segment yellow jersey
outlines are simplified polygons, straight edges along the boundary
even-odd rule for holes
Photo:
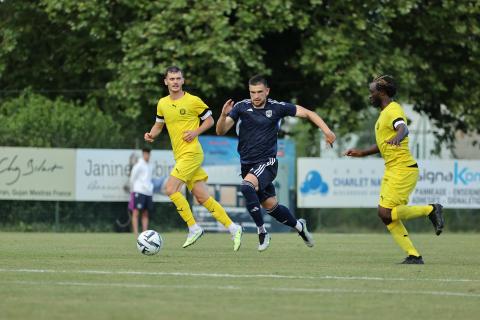
[[[393,168],[408,167],[417,163],[411,154],[409,148],[409,140],[408,136],[402,140],[400,146],[395,146],[385,143],[397,134],[395,127],[398,123],[408,123],[404,112],[401,106],[396,102],[393,101],[385,107],[381,112],[375,126],[375,131],[376,143],[380,151],[382,158],[384,159],[386,168]]]
[[[203,154],[203,150],[197,136],[192,142],[187,142],[183,140],[184,131],[195,130],[200,126],[200,119],[204,120],[213,115],[207,105],[198,97],[185,92],[183,97],[174,101],[168,96],[161,98],[157,105],[157,110],[156,121],[165,123],[169,134],[175,159],[179,159],[183,155],[187,153],[198,153]]]

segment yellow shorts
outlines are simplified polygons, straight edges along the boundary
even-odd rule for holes
[[[170,174],[175,177],[181,180],[186,184],[188,189],[191,191],[195,182],[200,181],[208,181],[208,176],[204,169],[200,167],[203,162],[203,154],[197,153],[195,154],[187,154],[183,155],[178,159]]]
[[[390,209],[400,205],[404,205],[408,204],[410,194],[414,189],[418,180],[419,174],[418,168],[403,168],[401,169],[396,168],[392,169],[385,169],[385,173],[383,177],[381,185],[379,205],[382,207]]]

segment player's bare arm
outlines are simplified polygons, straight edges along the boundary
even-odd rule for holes
[[[164,123],[162,122],[155,122],[150,131],[151,132],[146,132],[144,135],[144,140],[147,142],[152,143],[161,132],[164,126]]]
[[[216,129],[217,136],[218,135],[223,135],[227,132],[232,128],[234,124],[234,120],[226,115],[232,110],[234,103],[235,102],[231,99],[230,99],[225,102],[221,114],[217,122]]]
[[[393,138],[385,142],[387,143],[387,144],[396,146],[400,146],[401,142],[404,138],[408,136],[409,133],[408,128],[405,123],[400,123],[395,129],[397,133]]]
[[[206,118],[196,130],[190,130],[184,131],[183,136],[183,140],[187,142],[189,142],[193,141],[196,137],[200,135],[213,126],[214,122],[214,121],[213,117],[209,116],[210,117]]]
[[[375,144],[364,150],[354,148],[347,150],[344,154],[345,156],[356,157],[364,157],[370,155],[375,154],[380,152],[378,146]]]
[[[313,123],[319,128],[320,128],[325,135],[325,139],[331,146],[336,139],[336,138],[335,134],[330,129],[328,126],[320,116],[316,113],[301,106],[297,105],[296,106],[296,117],[305,118],[306,118]]]

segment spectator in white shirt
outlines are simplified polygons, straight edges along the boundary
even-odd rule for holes
[[[138,221],[139,213],[141,212],[142,231],[148,230],[149,216],[149,212],[153,212],[153,190],[152,177],[153,167],[149,164],[150,154],[150,149],[142,149],[142,156],[133,167],[130,176],[130,181],[131,189],[134,195],[134,207],[132,213],[132,225],[133,233],[138,237]]]

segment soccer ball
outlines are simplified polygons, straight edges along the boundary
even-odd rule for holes
[[[139,252],[145,255],[154,255],[158,253],[162,247],[163,243],[163,240],[159,233],[153,230],[146,230],[139,235],[137,239],[137,248]]]

